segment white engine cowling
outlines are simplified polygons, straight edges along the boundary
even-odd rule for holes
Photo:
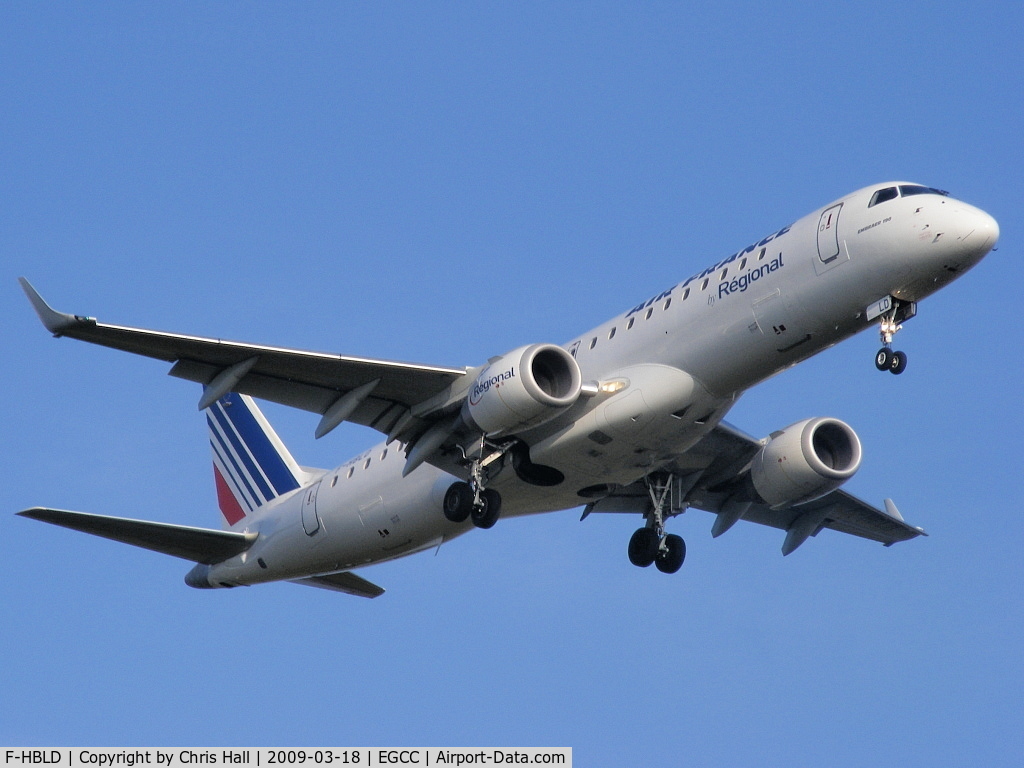
[[[810,501],[835,490],[853,475],[859,467],[861,459],[861,444],[854,430],[839,419],[818,417],[799,422],[774,435],[754,459],[749,473],[755,489],[764,502],[774,508]]]
[[[537,344],[520,348],[506,354],[483,370],[472,385],[463,409],[463,418],[471,426],[490,436],[513,433],[537,426],[553,418],[576,402],[581,392],[582,376],[577,362],[567,351],[553,344]]]

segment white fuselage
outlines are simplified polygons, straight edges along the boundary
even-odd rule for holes
[[[620,382],[618,389],[580,400],[559,417],[521,435],[535,463],[556,467],[566,479],[555,487],[536,487],[520,481],[512,471],[501,472],[492,484],[503,496],[503,517],[569,508],[587,502],[583,489],[634,482],[692,447],[714,427],[744,390],[870,326],[868,306],[888,297],[915,303],[955,279],[988,253],[999,234],[995,220],[977,208],[939,194],[916,194],[868,206],[874,192],[891,184],[862,189],[814,212],[563,345],[576,358],[585,382]],[[468,531],[473,525],[450,523],[441,512],[443,495],[456,478],[426,463],[402,478],[405,457],[399,445],[380,444],[309,485],[278,499],[237,524],[233,529],[260,533],[252,549],[209,569],[211,586],[232,586],[346,570],[420,551]]]

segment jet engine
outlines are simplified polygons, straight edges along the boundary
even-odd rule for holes
[[[478,376],[470,390],[462,412],[463,420],[472,427],[490,436],[516,433],[542,424],[558,415],[576,402],[581,392],[582,378],[578,363],[567,351],[553,344],[536,344],[517,349],[492,362]]]
[[[859,439],[851,427],[838,419],[818,417],[798,422],[773,435],[769,441],[754,458],[750,471],[750,476],[755,489],[763,501],[773,508],[792,505],[817,499],[839,487],[858,470],[861,459],[861,447]]]

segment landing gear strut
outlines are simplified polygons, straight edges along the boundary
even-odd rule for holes
[[[628,550],[628,556],[631,563],[639,567],[647,567],[654,563],[659,571],[670,574],[678,571],[682,565],[686,554],[685,542],[680,536],[673,534],[665,534],[665,519],[680,513],[685,507],[676,512],[672,502],[673,475],[651,476],[644,479],[652,502],[652,507],[645,515],[647,522],[646,526],[637,530],[630,539]]]
[[[468,482],[455,482],[448,488],[443,501],[443,511],[446,518],[454,523],[461,523],[470,517],[476,527],[487,529],[493,527],[499,518],[501,510],[501,498],[498,492],[485,486],[490,478],[490,468],[512,448],[515,444],[494,445],[482,438],[472,455],[463,450],[464,459],[469,463],[470,475]]]
[[[897,375],[902,373],[907,368],[907,356],[903,351],[892,351],[892,340],[894,336],[902,327],[901,323],[916,314],[916,304],[893,298],[891,302],[891,307],[881,315],[880,324],[880,335],[883,346],[877,353],[875,357],[876,368],[881,371],[887,371]]]

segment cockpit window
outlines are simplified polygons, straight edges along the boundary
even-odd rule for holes
[[[904,197],[913,195],[928,194],[934,194],[944,196],[948,196],[949,193],[943,190],[917,185],[902,185],[899,187],[900,195]]]
[[[878,190],[873,195],[869,203],[868,207],[872,207],[878,204],[898,197],[899,193],[897,187],[890,187]]]
[[[905,197],[914,195],[929,194],[933,194],[947,197],[949,193],[946,191],[919,185],[901,185],[898,187],[889,187],[878,190],[874,193],[867,207],[872,207],[876,205],[898,197]]]

